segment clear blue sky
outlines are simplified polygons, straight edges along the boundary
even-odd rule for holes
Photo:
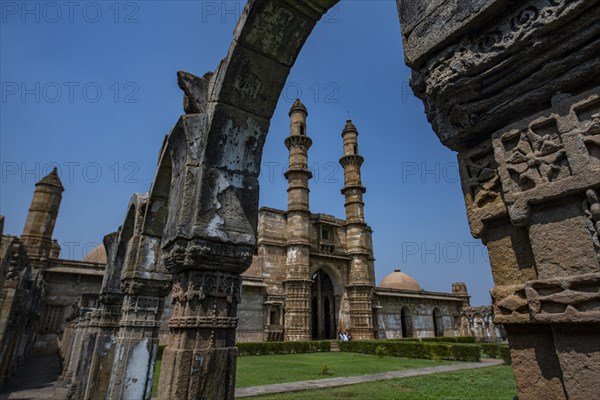
[[[233,28],[245,2],[231,1],[45,2],[1,1],[0,73],[1,89],[1,178],[0,213],[6,216],[5,233],[21,234],[35,182],[56,163],[60,168],[65,191],[55,233],[66,258],[82,259],[84,252],[121,225],[131,193],[148,191],[154,175],[158,152],[164,136],[182,113],[182,94],[176,83],[176,70],[184,70],[199,75],[216,68],[231,43]],[[362,181],[367,188],[365,215],[374,232],[377,282],[397,267],[411,275],[427,290],[449,292],[453,281],[466,281],[474,304],[488,304],[492,279],[485,246],[470,236],[454,153],[441,145],[426,119],[421,102],[408,89],[409,69],[404,65],[400,29],[394,1],[343,1],[318,24],[296,62],[273,118],[263,157],[260,205],[286,209],[286,182],[282,175],[288,156],[283,142],[289,131],[288,111],[294,98],[300,97],[309,110],[308,133],[314,143],[308,155],[316,177],[311,183],[311,210],[343,217],[343,172],[338,163],[342,150],[340,133],[349,114],[359,129],[359,150],[365,158]]]

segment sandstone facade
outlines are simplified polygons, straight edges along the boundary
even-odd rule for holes
[[[265,208],[259,209],[258,232],[258,252],[248,270],[243,273],[243,296],[239,308],[238,341],[335,339],[340,331],[348,332],[356,339],[445,336],[459,335],[461,309],[468,304],[469,295],[464,284],[456,284],[457,293],[436,293],[425,291],[409,276],[398,271],[385,278],[379,288],[375,281],[375,259],[373,253],[372,230],[366,223],[363,196],[366,190],[362,183],[360,167],[364,159],[359,153],[358,130],[352,121],[347,121],[342,131],[340,151],[343,155],[340,162],[344,168],[345,184],[342,190],[346,206],[346,220],[322,213],[318,214],[310,212],[310,172],[308,168],[308,153],[311,143],[307,108],[297,99],[290,111],[290,137],[284,141],[289,151],[290,170],[285,174],[289,182],[287,211]]]

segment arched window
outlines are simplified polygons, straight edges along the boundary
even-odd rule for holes
[[[305,130],[305,126],[301,124],[300,127],[300,135],[304,136],[306,134]]]

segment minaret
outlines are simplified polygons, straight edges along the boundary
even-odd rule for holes
[[[289,168],[285,174],[288,184],[287,237],[287,245],[286,275],[284,280],[285,300],[285,318],[284,322],[285,340],[292,341],[302,341],[311,339],[311,305],[310,301],[312,281],[309,272],[309,219],[310,215],[309,206],[309,193],[308,182],[312,175],[308,167],[308,151],[312,144],[312,140],[306,135],[306,120],[308,113],[305,106],[297,99],[290,109],[290,136],[285,140],[285,144],[289,151]]]
[[[55,166],[52,172],[38,182],[36,186],[24,229],[21,238],[27,249],[29,258],[40,260],[48,258],[53,246],[52,237],[64,189]]]
[[[367,247],[367,240],[366,225],[364,217],[364,208],[363,195],[366,191],[361,181],[361,166],[364,160],[358,153],[358,132],[352,121],[348,119],[342,133],[344,156],[340,159],[340,163],[344,169],[344,187],[341,192],[345,196],[347,253],[351,259],[350,264],[349,283],[347,287],[349,300],[350,325],[349,329],[355,339],[373,339],[373,321],[372,296],[374,285],[374,281],[369,271],[369,253]]]

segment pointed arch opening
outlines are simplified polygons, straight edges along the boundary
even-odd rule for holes
[[[331,339],[336,339],[337,321],[336,300],[334,282],[328,273],[322,269],[318,269],[312,276],[313,283],[311,290],[311,311],[312,333],[312,338],[316,340]]]
[[[435,337],[439,337],[444,336],[443,317],[439,308],[435,307],[433,310],[433,321],[434,335]]]
[[[402,307],[400,318],[401,316],[401,321],[402,337],[405,338],[413,337],[412,317],[411,316],[410,310],[406,307]]]

